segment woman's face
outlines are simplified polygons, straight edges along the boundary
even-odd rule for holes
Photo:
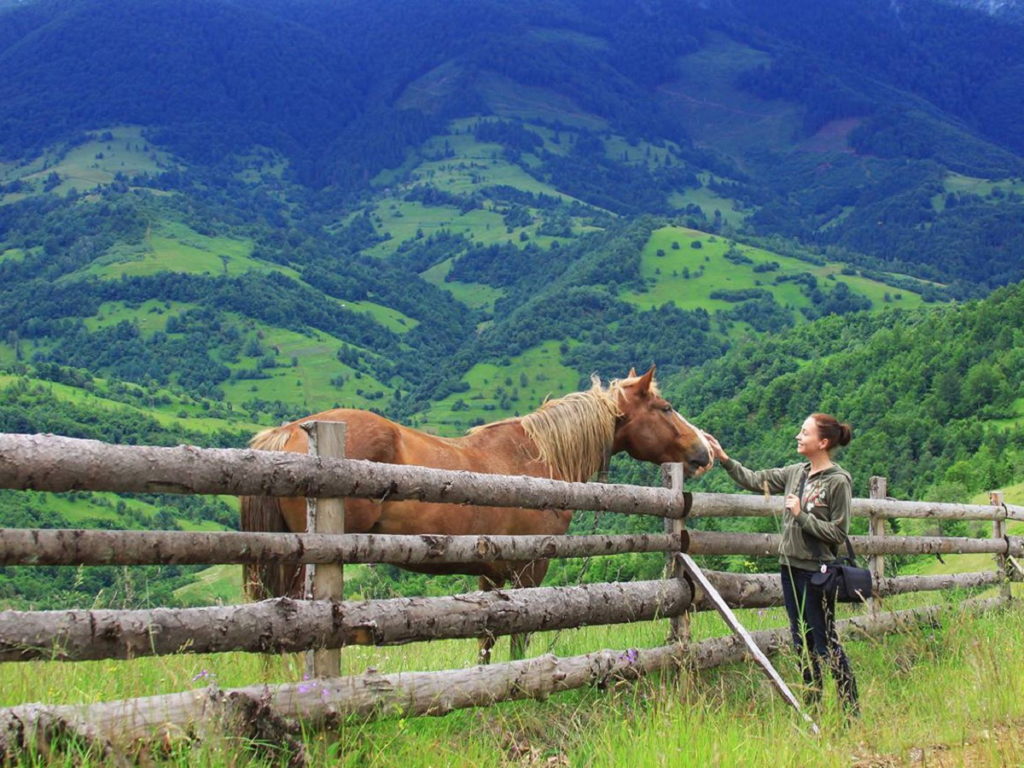
[[[819,434],[818,426],[813,417],[809,416],[803,423],[796,437],[797,445],[797,452],[809,458],[827,450],[827,441],[822,439]]]

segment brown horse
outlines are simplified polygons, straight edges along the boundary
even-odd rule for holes
[[[701,431],[685,420],[658,392],[652,368],[640,377],[632,369],[628,378],[612,381],[606,390],[595,377],[591,389],[548,401],[531,414],[476,427],[461,438],[442,438],[396,424],[372,412],[350,409],[333,409],[257,434],[250,443],[255,449],[306,452],[309,438],[299,424],[310,420],[346,421],[345,457],[382,462],[498,474],[537,476],[569,481],[586,481],[596,473],[612,454],[624,451],[634,458],[652,463],[681,462],[687,475],[698,475],[712,464],[712,455]],[[383,501],[350,498],[345,501],[345,531],[355,533],[467,535],[494,534],[565,534],[570,522],[572,510],[483,507],[401,500]],[[479,576],[481,589],[496,589],[509,582],[514,586],[539,586],[548,568],[548,560],[409,566],[411,570],[430,573],[466,573]],[[305,498],[242,497],[241,528],[247,531],[307,531]],[[245,588],[250,599],[302,594],[302,567],[286,564],[255,564],[245,568]],[[481,657],[486,661],[494,641],[482,640]]]

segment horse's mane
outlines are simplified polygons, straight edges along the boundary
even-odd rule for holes
[[[258,450],[277,451],[282,451],[290,436],[287,430],[282,429],[279,427],[275,427],[262,430],[253,437],[249,442],[250,447]]]
[[[538,448],[538,459],[551,466],[560,478],[569,481],[586,481],[604,465],[614,438],[616,419],[623,414],[618,404],[619,392],[626,380],[613,380],[605,390],[598,377],[593,375],[591,389],[568,394],[559,398],[546,401],[535,411],[522,417],[509,419],[475,428],[472,432],[500,424],[518,421]]]

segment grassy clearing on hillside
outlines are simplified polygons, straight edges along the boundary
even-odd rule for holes
[[[53,190],[62,195],[73,189],[84,192],[113,182],[117,174],[121,173],[128,177],[143,173],[157,173],[173,164],[171,155],[151,145],[142,135],[142,129],[137,126],[120,126],[89,132],[90,140],[53,156],[45,157],[43,167],[39,168],[35,162],[20,169],[24,180],[39,185],[53,172],[60,176],[60,182]]]
[[[469,386],[466,392],[454,393],[435,403],[421,416],[422,420],[446,434],[460,434],[473,424],[494,421],[509,415],[523,415],[536,409],[548,397],[558,397],[578,389],[579,377],[575,371],[561,364],[558,342],[548,341],[506,361],[478,363],[461,378]]]
[[[251,270],[263,272],[279,271],[297,279],[298,275],[292,270],[250,258],[252,242],[223,236],[213,237],[200,234],[181,222],[161,221],[147,236],[141,246],[116,246],[106,255],[96,260],[85,269],[62,278],[66,280],[90,276],[110,279],[124,276],[145,276],[167,271],[181,273],[237,276]]]
[[[609,126],[605,119],[582,109],[566,96],[545,88],[525,85],[489,71],[479,76],[477,90],[483,96],[491,110],[498,116],[529,121],[534,120],[549,123],[561,123],[567,126],[596,131],[606,130]]]
[[[378,404],[392,393],[392,389],[369,374],[360,372],[341,362],[337,355],[342,340],[321,331],[303,334],[254,322],[253,327],[260,336],[261,347],[274,357],[277,367],[261,369],[265,378],[238,378],[223,382],[222,386],[229,401],[244,402],[254,398],[270,401],[279,400],[294,405],[294,418],[337,406],[365,408]],[[251,358],[243,358],[230,366],[233,370],[252,369],[255,361]]]
[[[210,406],[209,401],[199,401],[186,394],[162,388],[154,389],[153,396],[159,399],[166,398],[169,402],[144,408],[124,402],[119,395],[108,390],[109,382],[98,378],[92,380],[93,391],[60,383],[23,376],[0,373],[0,389],[16,384],[24,383],[31,387],[43,386],[55,399],[86,408],[91,412],[101,415],[107,411],[125,411],[136,414],[141,418],[152,418],[164,426],[199,432],[211,433],[224,430],[256,428],[256,425],[241,418],[229,420],[218,416],[204,416]],[[141,392],[143,388],[139,387],[135,390]]]
[[[709,33],[705,44],[701,49],[685,56],[678,69],[678,78],[659,87],[659,95],[664,106],[681,121],[686,131],[695,141],[714,146],[719,150],[740,157],[749,149],[784,151],[793,146],[794,138],[800,134],[802,111],[796,104],[782,100],[764,100],[735,86],[736,80],[741,73],[770,63],[770,54],[738,43],[718,33]]]
[[[623,298],[646,310],[671,302],[684,309],[704,308],[710,312],[735,306],[731,302],[710,297],[713,291],[762,288],[771,292],[780,304],[796,309],[810,305],[809,299],[801,293],[799,286],[791,282],[772,285],[775,277],[808,273],[817,277],[823,286],[830,289],[834,282],[830,277],[848,284],[851,289],[866,296],[879,308],[885,305],[885,295],[889,294],[893,305],[908,308],[922,305],[919,294],[899,290],[860,276],[841,274],[842,265],[833,263],[820,266],[755,247],[737,244],[736,249],[753,263],[734,263],[724,257],[731,244],[729,239],[682,227],[666,227],[653,232],[641,255],[641,274],[651,284],[647,292],[623,294]],[[754,271],[755,266],[773,262],[779,265],[777,270],[759,273]],[[794,313],[796,319],[803,317]],[[701,248],[693,247],[698,242]]]
[[[478,309],[483,308],[493,313],[495,301],[505,293],[497,288],[485,284],[456,281],[449,281],[445,279],[451,270],[453,263],[453,259],[446,259],[423,272],[420,276],[425,280],[448,292],[457,300],[471,308]]]

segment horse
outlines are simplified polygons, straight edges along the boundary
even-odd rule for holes
[[[710,467],[714,457],[702,431],[688,422],[662,397],[655,382],[653,365],[643,376],[631,369],[627,378],[611,381],[606,389],[594,375],[591,388],[546,401],[530,414],[474,427],[461,438],[440,437],[397,424],[373,412],[344,408],[329,410],[256,434],[249,444],[259,450],[307,452],[308,436],[300,424],[314,420],[346,422],[345,457],[357,459],[483,473],[532,476],[579,482],[587,481],[616,453],[624,451],[635,459],[658,464],[680,462],[686,475],[697,476]],[[573,510],[487,507],[404,500],[349,499],[345,499],[345,531],[355,533],[465,535],[562,535],[568,530]],[[548,568],[547,559],[524,561],[402,566],[411,570],[433,574],[468,574],[478,576],[481,590],[501,589],[508,581],[515,587],[539,586]],[[306,532],[306,499],[251,496],[241,498],[241,529],[247,531]],[[298,564],[256,563],[245,566],[244,584],[247,597],[256,600],[276,596],[301,596],[304,568]],[[493,637],[481,639],[480,659],[485,663],[489,660]],[[522,638],[513,638],[512,657],[519,658],[526,649]]]

